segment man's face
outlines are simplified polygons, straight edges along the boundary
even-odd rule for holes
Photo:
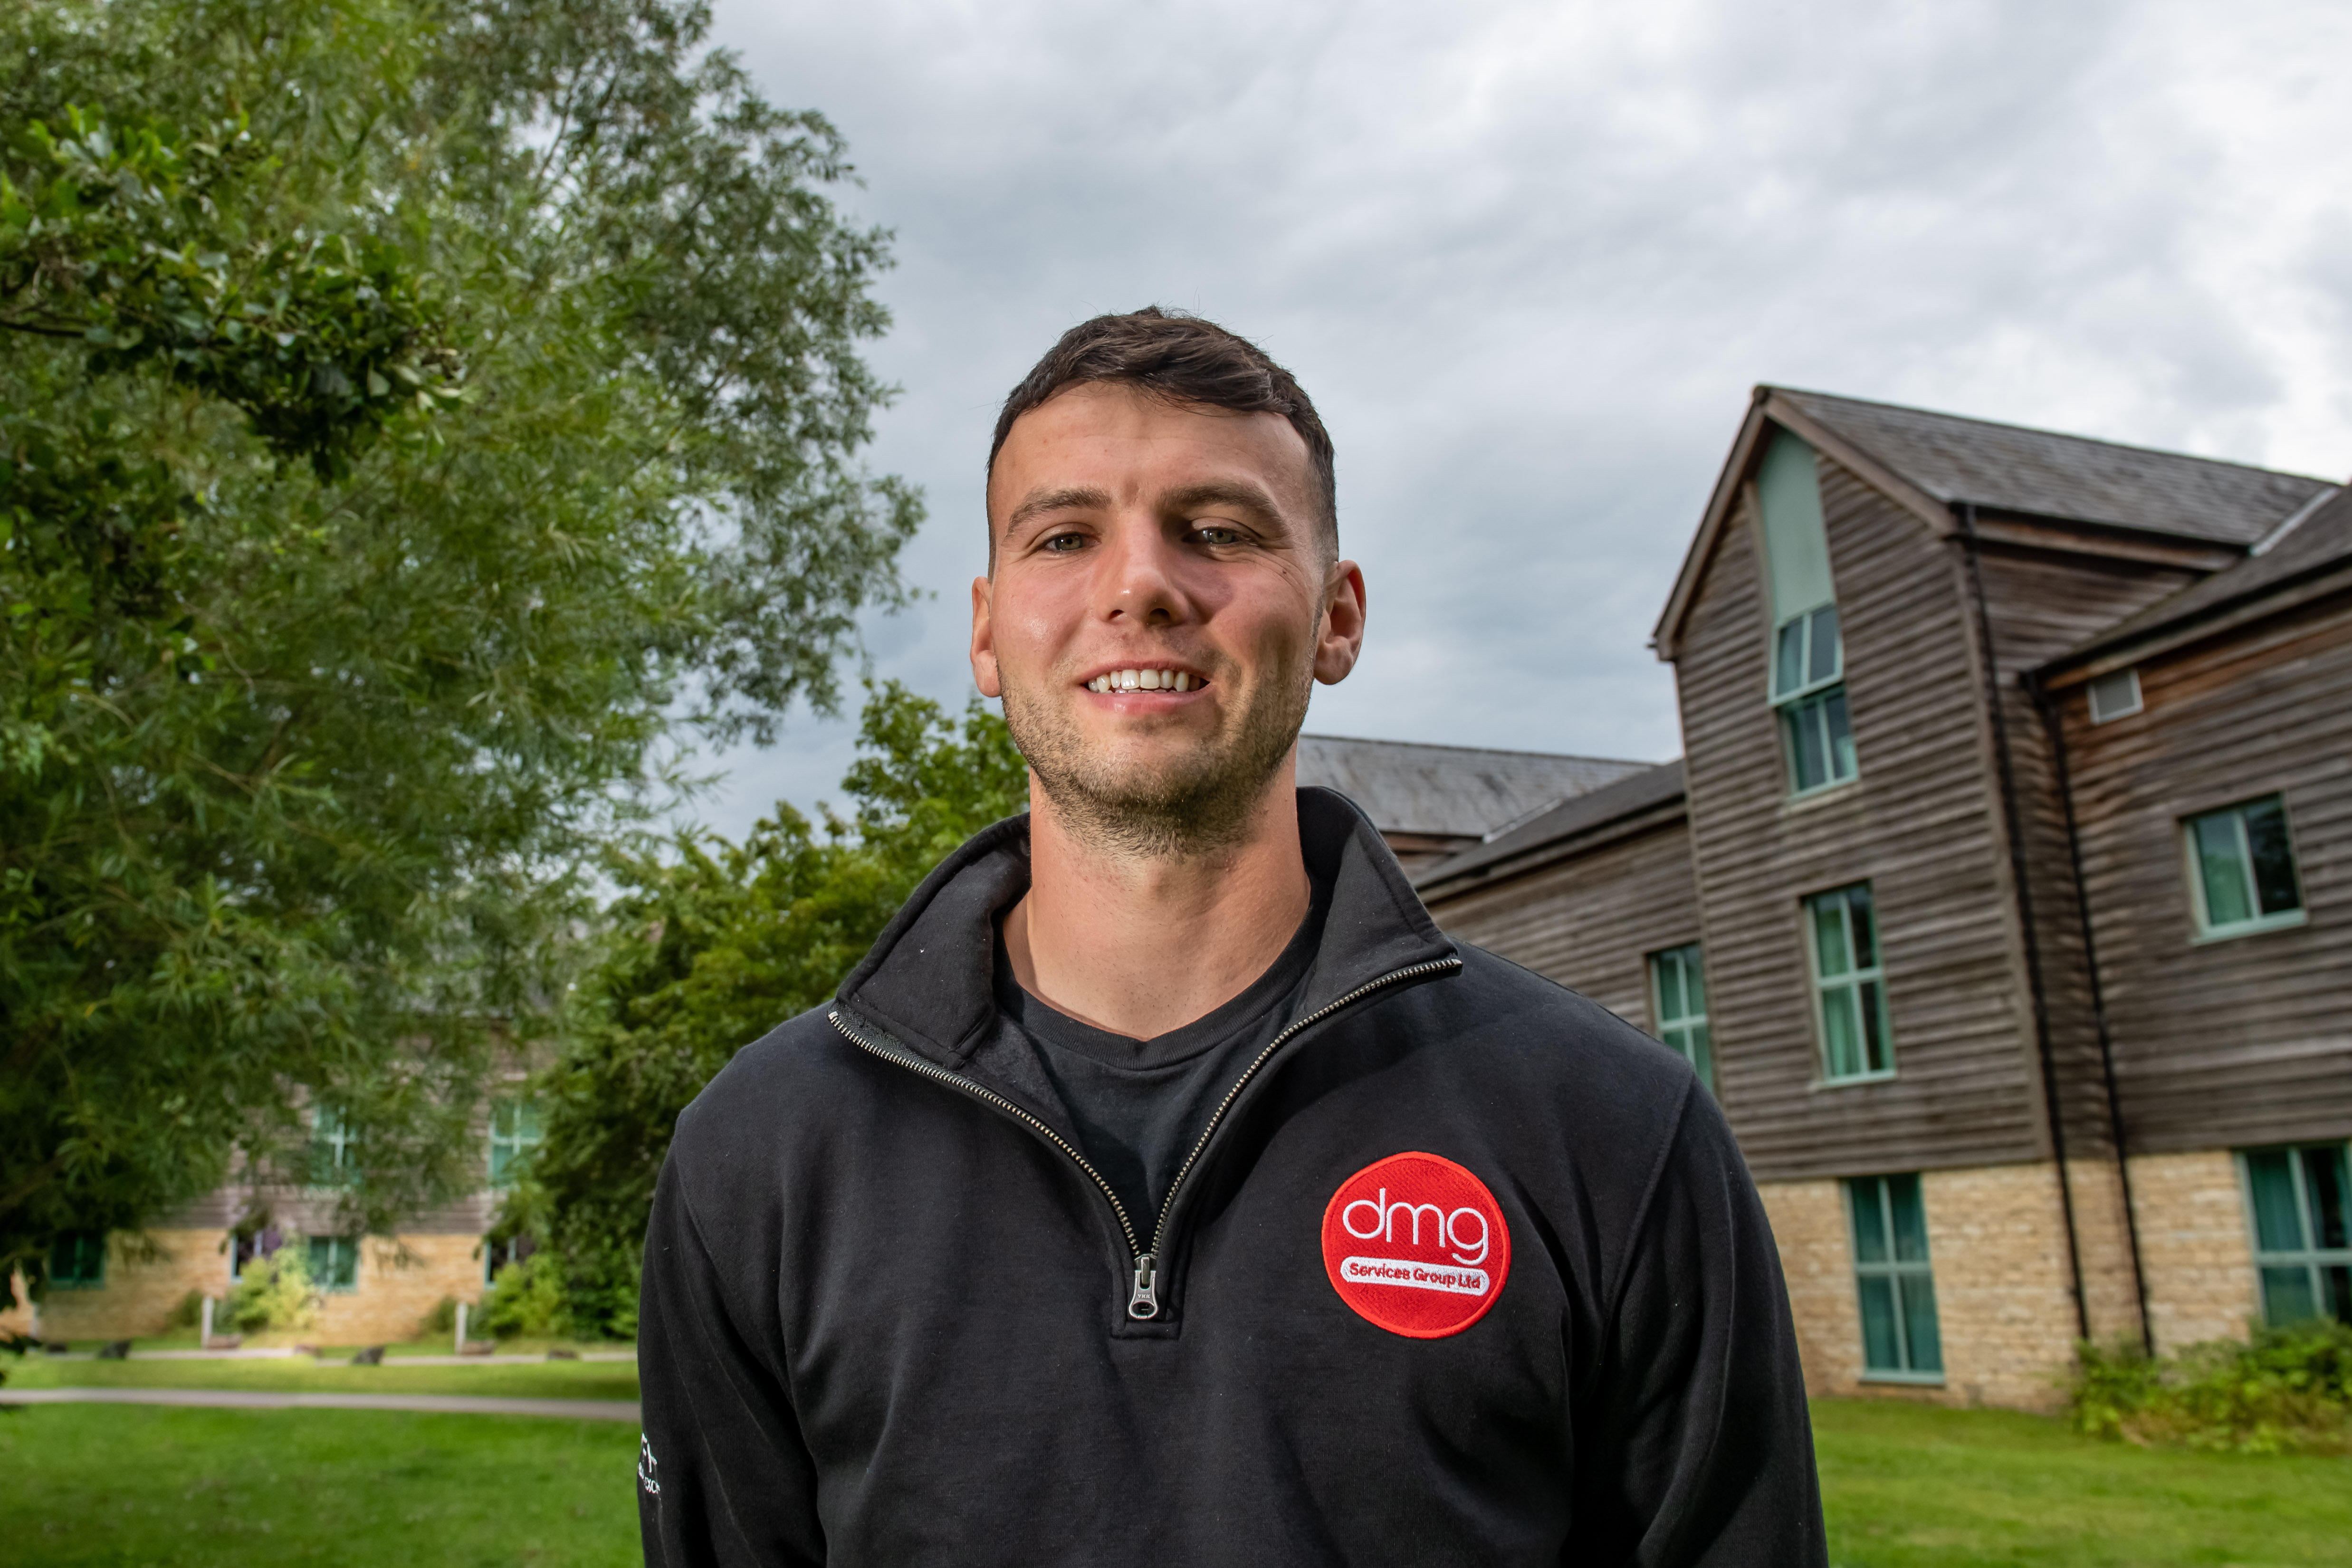
[[[1313,681],[1343,679],[1361,646],[1364,589],[1353,563],[1328,561],[1318,540],[1318,501],[1308,453],[1299,436],[1282,416],[1173,405],[1113,383],[1070,387],[1015,422],[996,458],[987,497],[994,550],[992,576],[975,581],[972,661],[981,691],[1004,700],[1007,722],[1045,791],[1081,834],[1146,853],[1199,852],[1235,836],[1296,741]]]

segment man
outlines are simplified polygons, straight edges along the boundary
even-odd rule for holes
[[[972,668],[1032,766],[1031,811],[982,832],[930,875],[830,1004],[743,1050],[682,1116],[648,1232],[640,1343],[646,1419],[640,1499],[648,1561],[658,1563],[1808,1564],[1824,1558],[1801,1381],[1772,1238],[1730,1135],[1689,1067],[1597,1005],[1437,931],[1375,831],[1341,796],[1294,785],[1295,742],[1314,682],[1344,679],[1364,636],[1363,575],[1338,554],[1330,441],[1303,392],[1255,347],[1204,321],[1148,310],[1074,328],[1013,392],[999,418],[989,480],[990,574],[973,584]]]

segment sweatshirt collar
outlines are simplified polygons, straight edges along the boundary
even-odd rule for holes
[[[944,1068],[960,1068],[992,1033],[997,1015],[992,987],[996,915],[1024,894],[1030,882],[1029,817],[1024,812],[983,829],[948,858],[920,884],[837,993],[840,1003],[890,1032],[902,1045]],[[1297,790],[1302,849],[1311,873],[1332,888],[1330,906],[1300,1005],[1302,1017],[1396,970],[1455,954],[1454,945],[1438,930],[1377,830],[1347,796],[1312,785]]]

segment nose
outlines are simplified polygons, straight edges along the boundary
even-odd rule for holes
[[[1136,626],[1162,626],[1184,618],[1187,604],[1181,584],[1181,547],[1154,519],[1124,520],[1106,538],[1098,581],[1099,608],[1105,619]]]

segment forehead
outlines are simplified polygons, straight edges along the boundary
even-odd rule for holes
[[[1116,502],[1145,501],[1158,492],[1220,478],[1256,482],[1287,512],[1301,519],[1311,510],[1312,461],[1303,439],[1286,419],[1276,413],[1244,412],[1169,401],[1121,384],[1082,384],[1065,390],[1014,421],[992,465],[988,489],[990,517],[1001,523],[1010,510],[1036,490],[1079,488],[1104,490]]]

